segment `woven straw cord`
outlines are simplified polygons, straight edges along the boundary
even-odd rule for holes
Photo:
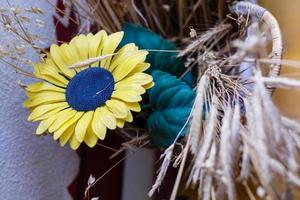
[[[269,77],[276,77],[280,74],[281,66],[281,62],[283,51],[283,47],[282,36],[279,25],[275,17],[267,10],[259,5],[244,1],[238,3],[233,6],[233,10],[238,14],[246,15],[250,14],[250,16],[255,17],[261,22],[266,24],[270,31],[272,38],[272,63],[270,66]],[[269,88],[273,93],[274,89],[275,88]]]

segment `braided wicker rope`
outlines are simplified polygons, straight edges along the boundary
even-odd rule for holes
[[[272,63],[270,66],[269,77],[276,77],[280,74],[281,66],[281,62],[283,51],[283,47],[282,36],[279,25],[275,17],[267,10],[259,5],[244,1],[238,3],[233,6],[233,10],[238,14],[247,15],[249,14],[251,17],[255,17],[256,18],[261,22],[267,25],[267,26],[270,30],[271,35],[273,43],[271,57],[272,55]],[[275,88],[271,87],[269,87],[269,91],[273,92]]]

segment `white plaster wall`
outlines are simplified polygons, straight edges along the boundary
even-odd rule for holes
[[[67,200],[71,198],[67,190],[67,188],[77,173],[78,169],[79,160],[75,152],[67,148],[61,148],[58,143],[52,140],[51,136],[37,138],[34,134],[37,124],[27,122],[28,111],[20,105],[26,98],[24,91],[17,85],[17,79],[26,82],[29,80],[23,76],[18,75],[9,67],[0,63],[0,200]],[[55,41],[54,29],[52,19],[53,7],[47,4],[45,0],[9,0],[14,6],[18,5],[23,7],[38,6],[42,8],[45,12],[45,16],[41,17],[46,22],[46,26],[41,30],[31,25],[30,29],[35,31],[48,39],[46,46]],[[12,37],[10,33],[4,32],[1,26],[0,31],[0,45],[7,41]],[[37,56],[32,52],[27,53],[33,60],[38,61]],[[7,7],[6,0],[0,0],[0,7]]]
[[[127,150],[126,154],[127,158],[125,162],[123,180],[123,187],[122,200],[149,200],[149,197],[147,195],[150,190],[153,183],[154,166],[155,158],[154,151],[149,149],[140,149],[136,151]]]

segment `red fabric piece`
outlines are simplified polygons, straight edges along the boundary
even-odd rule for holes
[[[83,144],[77,152],[80,157],[80,170],[78,175],[73,181],[68,188],[69,191],[74,200],[79,200],[90,199],[93,197],[100,197],[100,199],[111,200],[120,200],[122,191],[123,162],[115,167],[112,171],[107,174],[92,187],[89,193],[89,198],[85,198],[84,193],[87,186],[88,180],[91,174],[97,179],[117,162],[125,155],[121,154],[117,157],[111,160],[108,159],[114,152],[111,151],[100,146],[96,146],[95,148],[91,149]],[[67,27],[63,24],[54,16],[53,16],[56,29],[56,35],[58,43],[69,42],[73,37],[77,35],[79,27],[78,26],[78,20],[75,13],[74,7],[71,8],[70,16],[67,16],[69,22]],[[98,142],[102,144],[111,147],[118,150],[122,142],[121,138],[114,133],[109,131],[105,140]],[[59,16],[64,17],[65,13],[63,12],[66,9],[63,3],[63,0],[58,0],[56,12]],[[95,33],[98,30],[94,30]],[[93,26],[91,29],[93,30]]]
[[[123,153],[114,158],[110,160],[109,157],[114,153],[113,151],[100,146],[97,146],[93,148],[89,148],[85,145],[82,145],[77,152],[81,156],[80,172],[78,176],[71,185],[69,189],[74,199],[82,200],[85,199],[90,199],[93,197],[99,197],[99,199],[120,200],[121,198],[122,188],[123,166],[123,162],[115,167],[92,187],[89,191],[89,196],[85,198],[84,194],[88,184],[88,180],[91,174],[96,179],[102,176],[106,172],[115,164],[121,159],[125,156]],[[123,142],[120,137],[113,132],[108,132],[105,141],[97,142],[102,144],[115,149],[119,149],[121,143]],[[73,192],[76,191],[76,194]]]
[[[64,42],[69,42],[73,37],[77,35],[79,27],[79,25],[78,27],[79,21],[76,15],[75,14],[75,9],[72,5],[71,9],[70,16],[66,16],[68,19],[68,25],[67,27],[63,24],[54,16],[53,15],[56,32],[56,37],[59,45],[60,44]],[[65,10],[66,9],[63,3],[63,0],[58,0],[56,6],[56,12],[59,16],[64,17],[65,17],[65,14],[63,13]]]

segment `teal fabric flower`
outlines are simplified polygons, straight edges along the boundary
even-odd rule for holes
[[[177,49],[174,43],[170,41],[163,38],[157,34],[141,26],[134,24],[129,23],[125,23],[123,27],[124,36],[121,42],[120,46],[130,43],[135,43],[140,49],[165,50],[171,50],[173,51]],[[175,75],[178,79],[186,69],[184,68],[183,63],[181,59],[177,57],[177,52],[169,52],[149,51],[149,53],[147,56],[146,62],[150,63],[151,65],[147,72],[150,73],[155,70],[158,70],[170,73],[170,74]],[[182,79],[183,81],[192,86],[193,84],[193,80],[192,73],[188,72]]]
[[[191,87],[193,87],[193,77],[191,72],[186,73],[183,77],[181,77],[186,70],[180,57],[177,57],[176,47],[174,43],[165,39],[153,32],[136,24],[127,23],[123,25],[124,36],[120,46],[130,43],[134,43],[141,49],[146,49],[150,50],[148,56],[147,54],[146,62],[150,63],[151,65],[147,72],[152,74],[155,84],[155,85],[148,93],[148,97],[152,111],[153,111],[147,120],[147,124],[152,142],[156,146],[165,148],[172,144],[178,134],[186,122],[191,111],[195,95]],[[156,50],[170,50],[175,52],[161,52]],[[184,136],[187,132],[185,129],[180,136]]]
[[[149,90],[149,96],[150,102],[153,112],[148,119],[147,124],[153,144],[163,148],[167,147],[172,144],[177,135],[180,131],[186,122],[191,111],[195,96],[194,90],[184,82],[171,75],[168,73],[156,70],[158,71],[152,71],[152,75],[156,86]],[[180,136],[184,136],[187,132],[185,129]]]

